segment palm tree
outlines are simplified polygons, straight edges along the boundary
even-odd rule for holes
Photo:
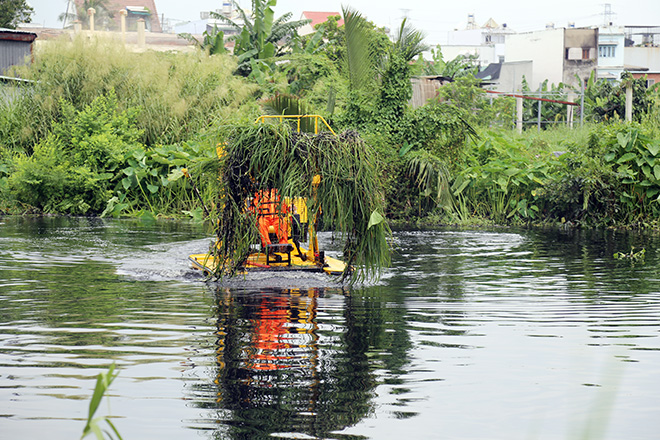
[[[107,0],[82,0],[68,3],[75,3],[75,7],[71,8],[67,5],[67,12],[60,14],[58,20],[63,22],[65,26],[78,20],[84,27],[89,27],[89,20],[88,9],[92,8],[96,10],[95,20],[105,24],[103,27],[107,28],[114,16],[114,14],[111,10]]]

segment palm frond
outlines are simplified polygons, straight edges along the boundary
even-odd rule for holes
[[[424,33],[413,28],[407,21],[408,20],[404,18],[398,31],[397,37],[393,48],[407,61],[410,61],[420,54],[429,49],[429,46],[423,43],[425,37]]]
[[[350,85],[353,90],[360,90],[374,78],[374,60],[367,32],[367,23],[360,13],[345,5],[342,9],[344,19],[346,51],[345,60],[348,68]]]
[[[430,197],[434,199],[436,203],[443,205],[451,203],[451,194],[449,190],[449,184],[450,174],[445,164],[436,156],[424,150],[416,150],[409,158],[407,164],[408,171],[418,186],[423,197]]]
[[[266,114],[273,115],[305,115],[309,114],[309,110],[299,98],[295,96],[286,94],[279,94],[271,98],[264,101],[262,105]],[[314,123],[312,119],[308,118],[300,119],[300,131],[308,133],[314,133]],[[298,122],[296,119],[288,119],[289,124],[294,131],[297,130]]]

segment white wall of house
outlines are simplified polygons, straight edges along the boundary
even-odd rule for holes
[[[482,29],[466,29],[462,30],[455,30],[448,32],[447,44],[454,46],[478,46],[482,44]]]
[[[448,61],[453,59],[460,54],[470,53],[479,55],[479,60],[482,66],[486,66],[489,64],[503,62],[505,54],[505,36],[514,32],[506,28],[479,28],[475,29],[456,30],[448,32],[447,45],[442,45],[443,55],[447,54],[444,59]]]
[[[441,49],[444,61],[448,62],[460,55],[477,55],[481,66],[484,67],[491,63],[495,63],[499,62],[497,54],[498,54],[498,48],[494,46],[485,46],[477,45],[473,46],[461,45],[441,45]]]
[[[505,62],[532,61],[532,76],[526,78],[531,89],[536,89],[546,78],[550,83],[557,84],[563,81],[564,35],[564,29],[545,29],[547,30],[516,34],[506,35]]]
[[[610,80],[619,80],[624,68],[625,36],[624,27],[612,26],[599,28],[598,43],[598,61],[597,74],[598,78],[602,78]]]
[[[500,92],[513,93],[522,91],[522,77],[529,78],[533,76],[533,65],[532,61],[521,61],[517,62],[506,62],[502,64],[500,72],[499,81],[495,89]]]
[[[624,65],[631,68],[638,67],[648,68],[649,71],[656,72],[660,71],[660,47],[626,47],[624,53]]]

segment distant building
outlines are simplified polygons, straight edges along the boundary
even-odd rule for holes
[[[660,82],[660,26],[625,26],[624,30],[625,34],[624,61],[625,70],[629,71],[636,78],[646,77],[649,86]]]
[[[607,26],[599,28],[598,41],[598,55],[597,78],[612,81],[616,81],[620,79],[622,73],[625,69],[624,55],[625,43],[625,33],[623,27],[615,26]]]
[[[476,55],[481,66],[486,66],[492,63],[503,63],[505,56],[505,39],[507,35],[515,33],[505,24],[500,25],[491,18],[481,26],[477,26],[474,14],[469,14],[466,26],[462,29],[456,29],[448,33],[448,37],[447,44],[441,46],[443,57],[446,62],[454,59],[460,55]]]
[[[556,28],[549,26],[546,30],[507,35],[505,58],[505,62],[517,62],[530,61],[532,65],[532,75],[526,78],[530,88],[535,89],[546,80],[551,84],[563,83],[569,85],[580,87],[582,82],[589,78],[591,72],[597,68],[598,56],[598,29],[586,28]]]
[[[120,25],[120,17],[119,10],[127,10],[126,22],[128,30],[136,30],[136,24],[139,19],[144,19],[146,29],[151,32],[162,32],[161,22],[155,4],[155,0],[107,0],[108,8],[113,17],[111,28],[119,29]],[[75,4],[77,8],[83,8],[83,0],[75,0]]]
[[[341,13],[337,12],[329,12],[307,11],[303,11],[301,15],[300,20],[311,20],[311,22],[299,28],[298,33],[301,36],[310,34],[315,32],[315,26],[319,24],[323,23],[328,20],[329,17],[337,16],[341,17]],[[343,18],[340,18],[338,22],[338,26],[342,26],[344,22]]]
[[[33,42],[38,37],[36,33],[11,29],[0,28],[0,75],[4,75],[7,69],[15,65],[25,64],[25,60],[31,58]]]
[[[225,37],[237,34],[238,32],[234,27],[219,19],[213,18],[210,11],[204,11],[200,13],[200,20],[193,21],[185,23],[175,25],[175,33],[189,33],[193,35],[200,35],[206,32],[211,33],[214,28],[223,33]],[[244,24],[241,14],[235,10],[230,2],[224,1],[222,9],[216,9],[214,12],[230,19],[241,28]],[[248,17],[252,13],[248,10],[243,10]]]

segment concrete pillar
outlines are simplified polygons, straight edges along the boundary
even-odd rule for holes
[[[518,133],[522,133],[523,125],[523,98],[521,97],[516,97],[516,126]]]
[[[631,122],[632,120],[633,106],[633,90],[632,85],[629,85],[626,89],[626,95],[625,114],[625,118],[626,122]]]
[[[146,47],[145,25],[145,20],[140,18],[137,22],[137,34],[138,48],[143,49]]]
[[[75,34],[79,34],[82,30],[82,25],[80,21],[75,21],[73,26],[74,32]]]
[[[574,115],[574,107],[576,106],[571,105],[567,105],[567,123],[570,129],[574,128],[573,127]],[[575,98],[576,98],[575,94],[571,92],[572,93],[569,93],[567,98],[569,102],[575,102]]]
[[[94,24],[95,18],[95,14],[96,12],[94,8],[89,8],[87,11],[87,13],[89,17],[89,28],[91,32],[94,32],[95,28],[95,22]]]
[[[120,26],[123,44],[124,43],[125,45],[126,41],[126,22],[127,10],[123,9],[119,11],[120,15]]]

